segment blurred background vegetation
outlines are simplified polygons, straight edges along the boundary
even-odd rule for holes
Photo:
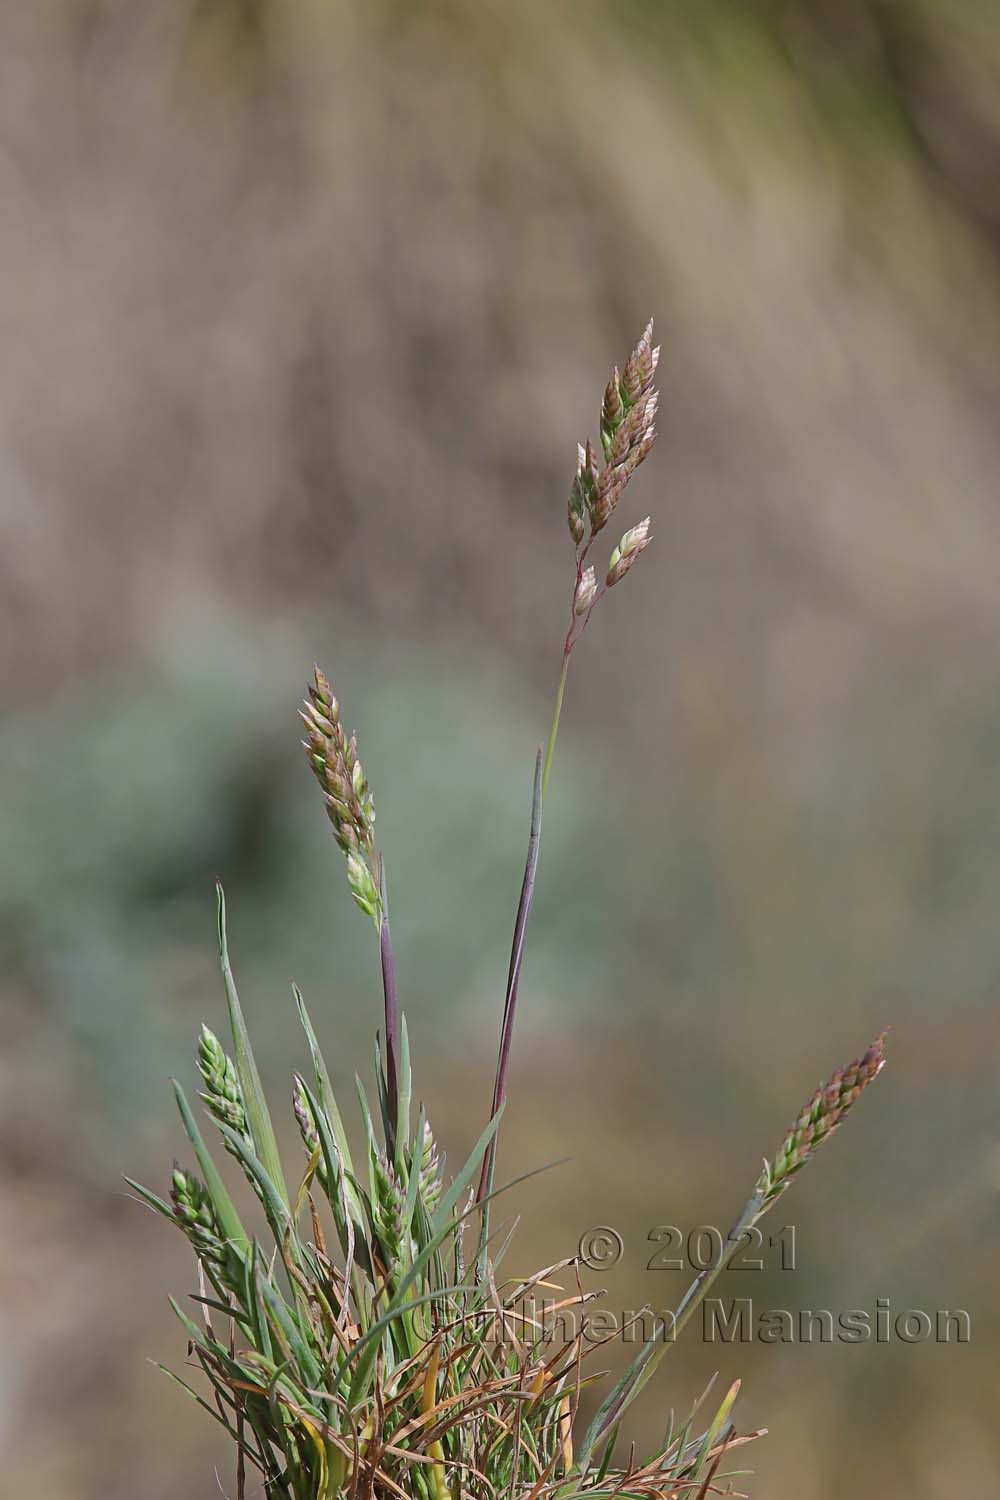
[[[615,1307],[674,1301],[681,1276],[643,1271],[653,1224],[727,1224],[803,1098],[889,1022],[891,1070],[778,1215],[798,1226],[799,1271],[731,1278],[761,1306],[968,1308],[971,1346],[678,1347],[647,1393],[636,1436],[688,1403],[713,1370],[745,1377],[742,1423],[772,1430],[753,1452],[755,1496],[794,1500],[990,1492],[1000,1458],[994,1401],[1000,839],[1000,425],[1000,12],[979,0],[366,0],[35,0],[5,5],[0,77],[0,678],[0,1309],[0,1492],[59,1500],[162,1500],[232,1491],[229,1457],[204,1419],[144,1361],[184,1355],[164,1294],[192,1286],[186,1247],[123,1194],[125,1169],[160,1188],[180,1137],[165,1079],[192,1076],[197,1023],[224,1019],[214,954],[212,877],[226,878],[237,972],[270,1085],[284,1090],[299,1054],[288,980],[301,982],[341,1084],[368,1061],[379,995],[369,928],[354,912],[297,743],[295,708],[314,657],[333,675],[375,787],[393,889],[394,936],[424,1098],[454,1162],[484,1123],[535,750],[547,724],[571,563],[563,512],[578,437],[593,431],[602,384],[653,311],[662,345],[660,443],[628,497],[654,517],[655,545],[578,652],[551,796],[501,1165],[510,1174],[571,1153],[573,1161],[519,1191],[519,1270],[567,1255],[592,1223],[617,1225],[627,1253],[605,1282]]]

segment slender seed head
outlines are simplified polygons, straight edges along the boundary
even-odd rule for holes
[[[881,1033],[873,1042],[861,1058],[836,1071],[825,1085],[820,1087],[804,1107],[782,1143],[773,1164],[766,1163],[755,1190],[764,1207],[770,1206],[787,1187],[793,1175],[798,1172],[820,1144],[838,1128],[855,1102],[881,1071],[885,1062],[884,1049],[885,1033]]]
[[[207,1026],[203,1025],[199,1039],[197,1063],[206,1087],[200,1096],[211,1114],[218,1121],[229,1126],[246,1139],[251,1139],[241,1088],[234,1063],[227,1055],[217,1037]]]
[[[658,396],[653,384],[660,350],[652,345],[652,324],[651,320],[621,372],[616,367],[605,391],[600,414],[600,432],[604,463],[600,468],[590,441],[578,451],[577,474],[571,490],[568,515],[570,531],[577,545],[583,541],[588,520],[592,537],[597,534],[608,522],[630,477],[649,454],[654,442]]]
[[[393,1166],[382,1149],[373,1159],[373,1182],[372,1211],[373,1225],[386,1263],[390,1268],[400,1259],[404,1246],[405,1192]]]
[[[371,850],[373,843],[374,801],[358,759],[356,736],[347,737],[340,722],[340,710],[325,676],[317,665],[309,694],[300,713],[308,735],[304,745],[310,765],[325,794],[325,804],[338,842],[344,850],[362,845]]]
[[[420,1175],[419,1195],[428,1214],[433,1214],[440,1199],[442,1183],[441,1178],[443,1164],[440,1157],[429,1125],[425,1118],[420,1142],[415,1142],[411,1167],[415,1164]]]
[[[340,707],[323,672],[317,665],[301,714],[307,737],[303,742],[308,762],[323,792],[324,805],[337,843],[348,859],[348,874],[351,891],[359,905],[377,921],[381,905],[373,872],[375,807],[373,795],[359,758],[356,736],[347,737],[340,720]]]
[[[176,1222],[186,1235],[199,1258],[221,1270],[226,1264],[226,1248],[211,1201],[204,1187],[198,1178],[175,1162],[173,1171],[170,1196]]]

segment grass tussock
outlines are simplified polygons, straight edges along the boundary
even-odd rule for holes
[[[516,916],[493,1093],[481,1136],[458,1171],[449,1179],[423,1104],[416,1107],[406,1023],[397,1004],[385,861],[375,842],[375,800],[330,682],[317,666],[302,712],[305,751],[346,866],[350,894],[377,930],[385,1012],[375,1045],[375,1099],[356,1081],[365,1144],[359,1162],[352,1156],[338,1100],[304,998],[294,991],[310,1067],[293,1081],[292,1108],[304,1148],[299,1162],[286,1173],[242,1012],[228,949],[225,896],[218,889],[218,940],[232,1042],[232,1055],[206,1026],[196,1049],[201,1101],[210,1122],[251,1186],[259,1208],[252,1224],[244,1224],[181,1084],[173,1085],[195,1167],[175,1164],[166,1198],[133,1182],[143,1200],[186,1234],[199,1263],[199,1289],[191,1312],[172,1304],[188,1336],[190,1362],[208,1381],[202,1388],[167,1372],[234,1440],[237,1497],[258,1493],[295,1500],[366,1500],[373,1496],[421,1500],[670,1497],[733,1493],[735,1451],[758,1433],[738,1433],[732,1417],[739,1381],[713,1411],[705,1399],[645,1457],[619,1443],[628,1409],[750,1227],[766,1212],[883,1067],[883,1038],[815,1093],[762,1173],[716,1264],[700,1273],[675,1311],[669,1340],[661,1321],[583,1427],[580,1398],[600,1379],[599,1347],[579,1332],[554,1340],[551,1319],[583,1308],[596,1294],[581,1291],[572,1257],[521,1280],[502,1274],[508,1240],[492,1228],[497,1142],[506,1104],[506,1080],[539,855],[542,815],[571,660],[595,609],[627,576],[651,541],[649,517],[627,528],[599,568],[594,547],[655,440],[657,350],[649,324],[622,369],[615,368],[601,403],[598,444],[581,444],[567,512],[575,563],[552,725],[536,761],[528,851]],[[531,1311],[545,1293],[544,1317]]]

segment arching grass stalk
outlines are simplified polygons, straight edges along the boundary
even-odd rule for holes
[[[585,1472],[595,1448],[615,1430],[627,1406],[637,1397],[664,1355],[675,1342],[713,1284],[740,1247],[742,1238],[773,1206],[822,1141],[840,1126],[853,1104],[880,1073],[884,1064],[885,1033],[878,1036],[861,1058],[836,1071],[825,1085],[819,1088],[804,1107],[782,1143],[772,1165],[766,1161],[750,1198],[729,1232],[715,1263],[699,1272],[668,1321],[658,1320],[652,1333],[596,1415],[584,1439],[578,1460]]]

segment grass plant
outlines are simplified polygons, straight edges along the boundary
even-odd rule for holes
[[[482,1133],[458,1172],[447,1178],[428,1116],[415,1104],[406,1022],[398,1009],[385,862],[375,840],[375,800],[329,679],[317,666],[303,707],[304,747],[346,868],[349,893],[376,930],[382,979],[383,1021],[375,1040],[374,1100],[356,1079],[364,1146],[355,1162],[318,1038],[301,993],[293,991],[309,1064],[294,1080],[291,1104],[303,1146],[295,1165],[283,1165],[230,964],[224,891],[218,887],[218,940],[232,1051],[204,1026],[196,1050],[207,1122],[253,1188],[254,1219],[244,1223],[182,1086],[173,1085],[193,1165],[175,1164],[165,1197],[128,1179],[139,1197],[185,1234],[197,1258],[200,1286],[189,1311],[173,1300],[200,1383],[166,1372],[233,1439],[238,1500],[253,1494],[302,1500],[414,1498],[418,1500],[559,1500],[700,1496],[733,1490],[735,1449],[758,1434],[738,1434],[732,1416],[738,1382],[703,1416],[700,1404],[647,1455],[618,1449],[628,1408],[673,1343],[660,1323],[583,1427],[580,1397],[602,1377],[591,1369],[600,1347],[579,1330],[559,1342],[534,1310],[536,1296],[559,1292],[548,1314],[582,1310],[596,1294],[580,1290],[572,1256],[525,1279],[503,1278],[505,1245],[491,1229],[498,1142],[547,792],[571,661],[596,608],[626,579],[651,541],[649,517],[628,526],[599,568],[594,550],[655,439],[657,349],[650,324],[603,394],[597,443],[581,444],[567,510],[575,564],[551,729],[536,758],[527,859],[516,913],[493,1092]],[[813,1096],[762,1173],[717,1262],[695,1279],[673,1316],[676,1337],[736,1248],[744,1231],[764,1215],[884,1066],[882,1037]]]

